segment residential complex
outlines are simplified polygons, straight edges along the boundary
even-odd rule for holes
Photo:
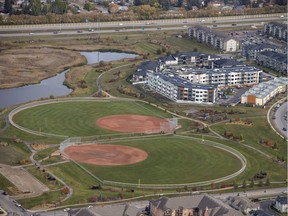
[[[202,195],[188,196],[184,197],[170,198],[162,197],[156,200],[151,200],[149,203],[150,211],[150,215],[155,216],[160,216],[189,215],[214,216],[218,215],[225,216],[238,216],[243,215],[242,213],[233,209],[233,208],[219,200],[218,200],[207,194],[200,194]]]
[[[259,83],[259,78],[262,70],[254,67],[244,65],[243,63],[235,60],[227,59],[221,59],[217,56],[212,56],[207,54],[191,52],[192,53],[178,53],[149,62],[142,63],[133,75],[133,84],[145,83],[149,88],[166,97],[176,102],[182,102],[211,103],[215,103],[218,97],[218,88],[222,87],[240,85],[254,85]]]
[[[241,103],[244,104],[250,104],[259,106],[263,106],[268,102],[275,96],[280,93],[286,92],[287,90],[288,78],[284,77],[280,77],[282,78],[276,78],[272,80],[267,81],[254,86],[246,92],[241,96]]]
[[[222,50],[226,52],[234,52],[238,50],[239,48],[239,41],[221,32],[219,32],[210,28],[202,26],[193,26],[188,28],[188,34],[190,38],[195,39],[200,43],[204,43],[217,49]]]
[[[264,34],[271,36],[280,40],[288,41],[287,40],[287,23],[273,22],[271,22],[264,25]]]
[[[273,51],[265,51],[257,54],[256,59],[255,61],[260,65],[262,65],[268,68],[270,68],[279,72],[287,75],[287,55]]]

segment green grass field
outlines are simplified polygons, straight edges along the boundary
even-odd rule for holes
[[[137,185],[139,178],[143,184],[175,184],[196,182],[210,180],[226,176],[241,169],[241,162],[233,155],[223,150],[202,144],[194,140],[189,140],[173,136],[164,136],[160,137],[135,139],[127,139],[124,141],[112,142],[112,144],[132,146],[145,150],[149,155],[147,159],[139,163],[122,166],[98,166],[81,163],[86,168],[103,180],[117,181],[121,182],[136,183]]]
[[[147,104],[136,102],[126,102],[122,101],[110,102],[85,102],[69,102],[53,104],[43,105],[24,110],[14,116],[13,120],[18,124],[22,126],[36,131],[69,136],[88,136],[104,134],[114,134],[118,132],[113,131],[109,131],[96,126],[96,120],[101,117],[118,114],[134,114],[154,116],[164,118],[168,118],[173,116]]]

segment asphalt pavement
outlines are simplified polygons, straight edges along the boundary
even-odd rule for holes
[[[277,131],[287,138],[287,129],[288,131],[287,122],[287,101],[286,101],[277,109],[275,115],[274,124],[276,127]]]

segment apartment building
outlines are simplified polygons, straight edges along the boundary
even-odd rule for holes
[[[187,103],[191,102],[200,103],[215,103],[218,93],[217,86],[211,85],[198,84],[194,84],[189,81],[182,78],[176,74],[170,72],[168,73],[163,72],[159,73],[147,73],[147,85],[152,89],[158,93],[176,102],[183,102]]]
[[[247,59],[256,59],[257,54],[264,51],[275,51],[279,52],[280,51],[278,47],[274,45],[270,44],[251,44],[242,47],[242,56],[243,56]]]
[[[205,84],[210,85],[228,86],[239,85],[251,85],[258,84],[262,70],[254,67],[248,66],[242,66],[238,67],[229,67],[209,69],[204,68],[200,69],[190,68],[184,68],[178,69],[174,72],[181,77],[193,83]],[[166,72],[165,68],[163,71]]]
[[[234,52],[238,50],[239,48],[239,42],[238,40],[227,35],[221,32],[219,32],[210,28],[202,26],[193,26],[188,28],[188,34],[190,38],[195,39],[200,43],[204,43],[217,49],[222,50],[226,52]]]
[[[287,75],[287,54],[284,54],[273,51],[266,51],[258,53],[257,52],[256,59],[257,60],[255,60],[257,64],[262,65],[266,67],[270,68],[279,72]]]
[[[263,82],[259,84],[254,86],[246,92],[241,96],[241,103],[244,104],[250,104],[259,106],[263,106],[267,103],[274,97],[278,94],[281,93],[286,92],[287,90],[288,78],[284,77],[280,77],[282,78],[276,78],[272,80],[266,81],[268,82]]]
[[[264,25],[264,34],[265,34],[272,37],[277,38],[277,39],[287,41],[287,23],[275,22],[271,22]]]

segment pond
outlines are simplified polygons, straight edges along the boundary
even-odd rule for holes
[[[65,79],[65,74],[70,70],[66,70],[53,77],[43,80],[38,84],[34,84],[21,87],[6,89],[0,89],[0,109],[11,106],[43,98],[47,98],[51,96],[64,96],[68,95],[73,91],[66,86],[63,83]],[[92,64],[96,63],[100,61],[106,61],[106,62],[118,60],[125,58],[133,58],[138,56],[134,54],[113,52],[80,52],[81,55],[85,56],[87,60],[87,64]]]

